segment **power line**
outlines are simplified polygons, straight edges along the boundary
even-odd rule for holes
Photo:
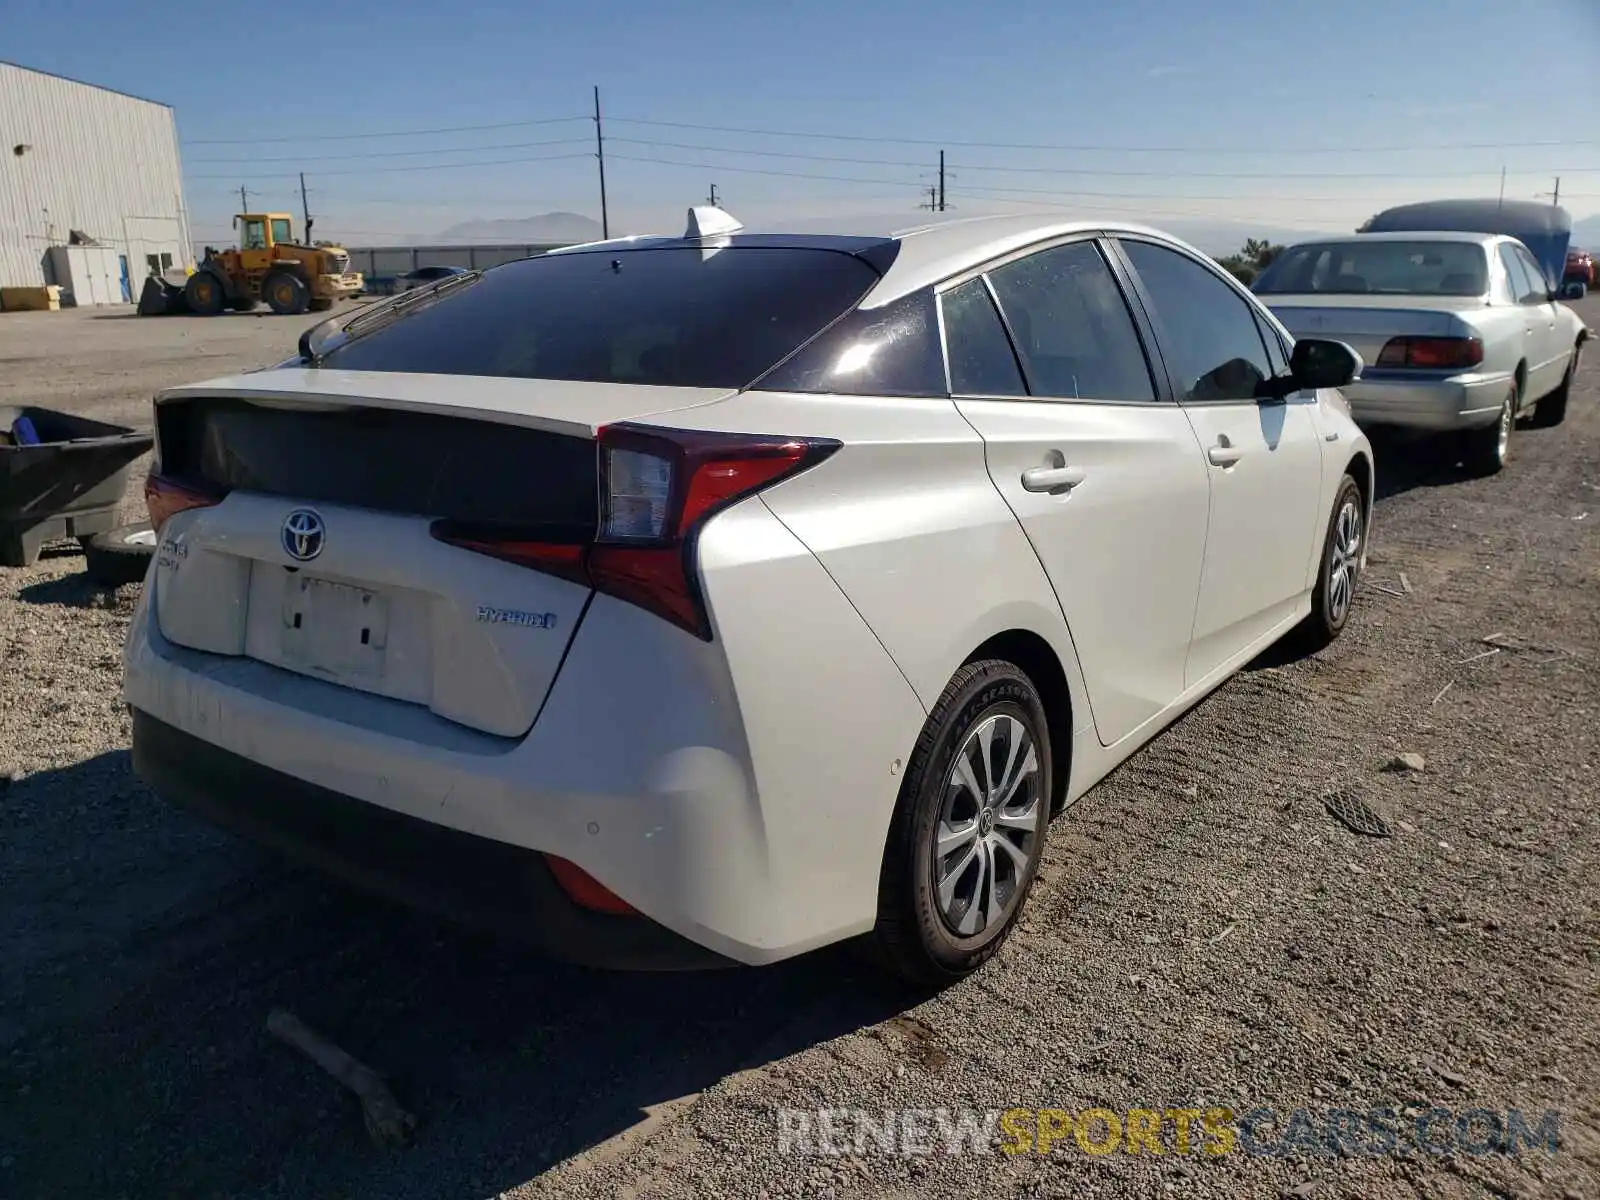
[[[641,156],[613,154],[611,159],[692,168],[702,170],[729,171],[737,173],[887,186],[903,186],[909,188],[919,188],[919,184],[914,181],[840,176],[730,166],[722,164],[695,163]]]
[[[309,134],[227,139],[184,139],[184,145],[245,145],[315,141],[351,140],[393,137],[426,136],[570,123],[591,120],[589,116],[576,116],[464,126],[337,134]]]
[[[492,160],[480,162],[431,164],[391,167],[373,167],[349,170],[318,171],[319,177],[361,175],[384,173],[425,171],[450,171],[470,168],[540,162],[549,162],[592,157],[588,152],[573,153]],[[294,174],[274,174],[265,175],[250,175],[251,179],[294,179]],[[235,179],[234,175],[202,175],[189,176],[195,180]]]
[[[247,164],[277,162],[345,161],[356,159],[405,157],[438,154],[452,154],[527,149],[562,145],[587,144],[588,138],[564,138],[520,143],[502,143],[474,146],[448,147],[433,147],[422,149],[367,152],[350,152],[318,155],[250,156],[240,158],[196,159],[190,161],[197,165]]]
[[[1260,145],[1229,147],[1207,146],[1143,146],[1092,144],[1013,143],[894,137],[875,135],[818,133],[737,127],[612,116],[615,123],[772,137],[783,137],[890,144],[1021,150],[1054,150],[1070,152],[1164,153],[1205,154],[1228,153],[1275,154],[1316,154],[1354,152],[1413,152],[1423,150],[1506,149],[1532,147],[1566,147],[1600,145],[1600,140],[1590,139],[1488,143],[1433,143],[1404,145],[1291,147],[1264,147]]]

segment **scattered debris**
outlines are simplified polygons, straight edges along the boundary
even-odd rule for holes
[[[1401,571],[1398,577],[1403,591],[1407,594],[1413,593],[1413,587],[1406,573]]]
[[[1323,803],[1329,813],[1354,832],[1365,836],[1384,837],[1390,836],[1389,824],[1376,812],[1361,800],[1348,791],[1339,791],[1324,797]],[[1420,764],[1420,756],[1412,756],[1417,758]],[[1422,769],[1420,765],[1416,769]]]
[[[1179,788],[1180,794],[1190,799],[1197,799],[1199,794],[1199,789],[1198,784],[1190,783]]]
[[[360,1099],[367,1131],[379,1145],[405,1145],[416,1125],[416,1118],[401,1108],[380,1075],[303,1024],[293,1013],[276,1008],[268,1016],[266,1029],[277,1038],[304,1053]]]
[[[1208,944],[1214,945],[1220,943],[1232,934],[1237,927],[1237,922],[1230,922],[1223,930],[1213,937],[1208,940]]]
[[[1436,705],[1453,686],[1453,681],[1446,683],[1433,698],[1431,704]]]
[[[1585,511],[1572,517],[1572,521],[1581,521],[1585,519],[1589,516],[1589,512]]]
[[[1406,821],[1402,820],[1397,823],[1399,828],[1406,833],[1417,833],[1417,827]]]
[[[1389,595],[1400,597],[1404,597],[1407,593],[1395,588],[1391,588],[1381,584],[1370,582],[1366,585],[1371,589],[1373,589]]]
[[[1458,661],[1457,665],[1463,665],[1494,656],[1501,653],[1501,647],[1497,646],[1493,648],[1480,653]]]
[[[1430,1070],[1445,1082],[1456,1088],[1465,1090],[1470,1087],[1469,1081],[1463,1076],[1442,1066],[1436,1062],[1429,1060],[1426,1064]]]
[[[1322,1181],[1318,1179],[1304,1181],[1287,1189],[1286,1194],[1296,1200],[1307,1200],[1320,1189]]]
[[[1396,755],[1390,759],[1383,769],[1387,772],[1395,773],[1412,772],[1421,772],[1425,770],[1426,761],[1423,755],[1413,752],[1405,752]]]

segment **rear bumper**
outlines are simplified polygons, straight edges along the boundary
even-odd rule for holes
[[[587,966],[641,970],[679,970],[734,966],[733,962],[640,916],[617,916],[593,912],[574,904],[557,884],[542,854],[427,822],[296,779],[201,740],[134,709],[132,754],[135,771],[165,799],[236,835],[387,898]]]
[[[741,504],[719,515],[700,536],[702,575],[718,636],[707,643],[632,605],[596,594],[581,618],[532,730],[520,738],[478,732],[413,703],[377,696],[273,667],[240,654],[189,649],[166,639],[157,615],[172,573],[153,566],[130,624],[124,655],[123,699],[136,711],[290,785],[537,856],[568,859],[657,925],[723,958],[751,965],[778,961],[870,930],[875,924],[884,840],[899,788],[898,768],[927,716],[904,678],[823,568],[762,504]],[[214,809],[230,796],[182,755],[152,784],[181,802]],[[507,892],[496,927],[538,927],[543,912]],[[773,636],[773,597],[791,607],[790,636]],[[390,893],[411,900],[403,869]],[[299,841],[314,843],[319,827],[301,825]]]
[[[1509,373],[1500,372],[1422,379],[1368,368],[1359,381],[1341,389],[1358,424],[1442,432],[1488,426],[1495,423],[1512,377]]]

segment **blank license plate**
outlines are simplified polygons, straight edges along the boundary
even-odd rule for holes
[[[287,581],[283,613],[282,645],[286,663],[333,680],[370,679],[382,675],[388,630],[389,604],[381,592],[296,574]]]

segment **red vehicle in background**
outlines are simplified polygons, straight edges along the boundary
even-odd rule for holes
[[[1591,252],[1582,249],[1572,248],[1567,253],[1563,278],[1564,283],[1581,283],[1592,289],[1600,281],[1597,277],[1597,267]]]

